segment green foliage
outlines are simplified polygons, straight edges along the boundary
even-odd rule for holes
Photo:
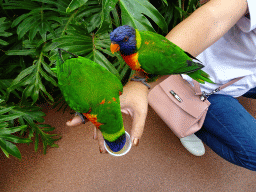
[[[6,18],[7,17],[3,17],[1,18],[0,19],[0,36],[4,37],[8,37],[12,35],[12,33],[4,31],[7,30],[10,26],[10,22],[5,22]],[[1,39],[0,40],[0,45],[8,45],[9,43]]]
[[[8,158],[10,154],[18,158],[21,158],[21,155],[16,145],[12,143],[30,143],[31,141],[30,139],[20,138],[16,136],[12,135],[12,133],[13,133],[24,130],[27,126],[26,125],[14,127],[7,127],[9,126],[7,122],[9,121],[13,121],[14,119],[19,118],[19,115],[15,114],[5,115],[7,113],[11,111],[14,107],[6,107],[0,106],[0,116],[1,114],[0,121],[0,147],[1,149]],[[1,99],[0,104],[4,103],[3,102]]]
[[[34,143],[35,152],[38,150],[40,140],[43,144],[44,153],[46,153],[47,146],[54,147],[58,147],[55,143],[60,137],[54,134],[49,134],[55,129],[49,125],[43,124],[45,115],[37,105],[46,102],[51,104],[55,104],[59,102],[60,94],[54,69],[57,56],[57,48],[62,48],[77,55],[89,58],[98,63],[114,74],[125,84],[133,73],[124,62],[118,53],[114,55],[110,52],[110,44],[109,33],[115,28],[121,25],[130,25],[137,29],[144,30],[155,31],[163,35],[165,35],[176,25],[191,13],[199,6],[198,0],[179,0],[175,1],[163,0],[159,1],[147,0],[0,0],[0,7],[1,14],[0,19],[0,50],[2,53],[0,56],[0,147],[8,158],[10,154],[21,159],[21,155],[15,143]],[[64,60],[71,57],[68,53],[63,53]]]
[[[149,1],[145,0],[120,0],[120,4],[122,15],[122,24],[127,25],[133,26],[138,29],[143,30],[155,31],[154,30],[150,22],[147,18],[148,17],[152,19],[164,32],[167,32],[167,25],[164,19],[164,18],[158,11]]]

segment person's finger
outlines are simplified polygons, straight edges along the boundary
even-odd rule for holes
[[[75,116],[74,118],[66,122],[66,125],[69,126],[74,126],[81,125],[82,124],[82,120],[79,116]]]
[[[99,129],[96,128],[98,142],[99,148],[100,153],[107,153],[107,152],[104,146],[104,139],[102,134]]]
[[[121,112],[131,116],[133,119],[133,110],[132,110],[128,108],[121,108]]]
[[[134,146],[138,146],[139,142],[140,139],[142,135],[144,130],[145,122],[147,114],[147,108],[146,111],[139,112],[135,112],[134,115],[133,122],[132,122],[131,139]]]

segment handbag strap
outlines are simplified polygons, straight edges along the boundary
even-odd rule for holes
[[[240,78],[236,78],[223,85],[219,87],[210,93],[205,95],[209,95],[208,96],[214,93],[218,92],[223,89],[229,86],[242,79],[243,78],[245,77],[238,77]],[[195,90],[196,95],[202,95],[206,93],[202,93],[200,88],[200,84],[196,81],[193,79],[193,82]]]

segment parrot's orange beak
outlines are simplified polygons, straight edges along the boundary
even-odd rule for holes
[[[112,53],[113,54],[118,51],[120,50],[120,46],[119,45],[115,43],[111,43],[110,49]]]

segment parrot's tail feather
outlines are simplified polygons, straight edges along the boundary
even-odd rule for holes
[[[126,142],[126,135],[124,134],[122,135],[118,138],[118,139],[113,142],[110,142],[105,139],[105,141],[106,143],[113,152],[117,152],[121,150],[124,146]]]
[[[200,73],[201,77],[201,79],[205,81],[210,83],[215,84],[210,78],[209,74],[208,74],[205,72],[201,70],[200,71],[201,75]]]
[[[207,82],[213,84],[215,84],[213,81],[207,78],[208,79],[203,79]]]
[[[189,76],[193,79],[197,81],[202,84],[206,83],[205,82],[205,81],[212,84],[216,84],[208,77],[210,77],[207,73],[201,70],[191,73],[187,74]]]
[[[201,79],[194,79],[201,84],[205,84],[205,81]]]
[[[200,72],[201,74],[200,75],[206,78],[209,78],[210,77],[209,74],[208,74],[205,72],[201,70]]]
[[[185,52],[185,54],[186,54],[192,59],[196,60],[201,63],[202,63],[202,62],[190,54],[191,53]]]
[[[197,71],[203,68],[204,66],[203,64],[196,62],[191,61],[193,60],[188,60],[186,61],[187,65],[180,67],[182,68],[175,69],[175,71],[171,74],[189,74]]]
[[[189,60],[187,60],[187,63],[188,67],[196,67],[194,66],[198,67],[193,71],[196,71],[201,69],[205,66],[200,62],[196,62]]]

